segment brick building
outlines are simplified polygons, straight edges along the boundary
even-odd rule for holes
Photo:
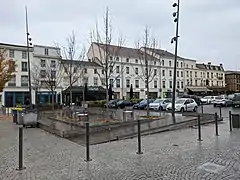
[[[226,88],[229,93],[232,92],[230,93],[235,92],[240,92],[240,71],[227,71],[226,70],[225,75]]]

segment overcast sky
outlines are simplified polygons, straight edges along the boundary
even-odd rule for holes
[[[1,8],[0,13],[0,42],[19,44],[26,44],[25,27],[25,17],[24,6],[28,5],[29,23],[29,27],[33,40],[33,44],[52,45],[56,42],[63,44],[66,42],[66,37],[74,30],[77,36],[78,44],[84,44],[88,49],[90,40],[89,39],[90,30],[94,29],[97,20],[100,27],[103,25],[103,17],[107,6],[109,7],[113,31],[113,37],[117,38],[121,34],[126,40],[126,46],[133,46],[138,39],[142,37],[143,31],[146,25],[150,28],[152,35],[156,37],[162,49],[174,52],[174,45],[170,43],[170,39],[175,35],[175,26],[172,15],[174,11],[172,4],[175,0],[92,0],[1,0],[0,4]],[[210,61],[214,64],[224,63],[225,69],[229,69],[240,70],[240,52],[239,48],[240,40],[240,0],[182,0],[180,6],[179,55],[187,58],[191,58],[195,59],[199,62],[206,62]]]

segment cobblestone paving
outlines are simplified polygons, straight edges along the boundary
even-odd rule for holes
[[[214,125],[203,126],[202,134],[203,142],[197,142],[197,129],[185,129],[157,134],[146,136],[142,138],[143,150],[144,154],[140,155],[136,155],[137,145],[137,140],[136,138],[93,146],[91,146],[91,155],[92,161],[88,163],[84,161],[85,155],[85,148],[67,140],[52,135],[40,129],[24,129],[25,170],[19,172],[15,170],[17,168],[18,148],[17,138],[18,130],[17,126],[8,121],[0,121],[0,180],[88,180],[149,180],[208,180],[212,179],[221,180],[240,180],[240,131],[235,130],[231,134],[228,130],[228,125],[226,121],[220,125],[219,132],[220,136],[216,137],[214,133]],[[209,165],[209,163],[217,165],[221,168],[215,168]]]

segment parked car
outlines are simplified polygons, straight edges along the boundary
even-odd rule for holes
[[[211,104],[213,97],[211,96],[206,96],[202,98],[201,97],[201,102],[204,104]]]
[[[195,95],[184,95],[179,98],[185,98],[194,99],[194,100],[197,104],[198,106],[201,105],[201,98]]]
[[[177,100],[176,99],[175,106],[175,111],[182,112],[187,111],[185,112],[189,111],[193,111],[196,112],[197,110],[198,105],[197,104],[194,99],[188,98],[181,98]],[[168,110],[172,110],[172,103],[169,103],[167,106],[167,110],[170,111]]]
[[[118,99],[113,99],[115,100],[110,100],[108,103],[108,107],[111,108],[116,108],[117,106],[117,102],[121,100]],[[105,109],[107,106],[107,104],[104,104]]]
[[[171,101],[170,99],[156,99],[156,100],[149,104],[149,109],[158,110],[166,110],[167,105],[172,102]]]
[[[233,99],[232,100],[232,106],[235,107],[240,106],[240,95],[236,94],[235,94]]]
[[[214,100],[213,105],[214,107],[219,106],[226,106],[224,107],[232,106],[233,102],[230,100],[224,97],[218,96],[220,97],[216,97],[215,102]]]
[[[155,99],[149,99],[148,102],[146,98],[145,100],[140,101],[140,102],[133,105],[133,109],[146,109],[148,104],[152,103],[154,100]]]
[[[135,104],[137,103],[135,102],[133,102],[129,100],[121,100],[117,102],[116,107],[117,108],[121,108],[122,109],[126,107],[130,107],[131,105],[131,107]]]

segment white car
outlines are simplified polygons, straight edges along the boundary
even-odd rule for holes
[[[232,100],[226,99],[228,98],[224,98],[220,96],[218,97],[217,97],[213,104],[214,107],[219,106],[226,106],[224,107],[232,106],[233,103]]]
[[[171,102],[169,99],[156,99],[155,101],[149,104],[149,109],[158,110],[166,110],[167,105]]]
[[[192,111],[196,112],[197,110],[198,105],[197,104],[194,99],[188,98],[182,98],[178,99],[175,103],[175,111],[182,112],[186,111],[186,112],[188,111]],[[172,110],[172,103],[170,103],[167,107],[168,112],[170,110]]]
[[[211,96],[206,96],[202,98],[201,97],[201,102],[204,104],[211,104],[213,97]]]

